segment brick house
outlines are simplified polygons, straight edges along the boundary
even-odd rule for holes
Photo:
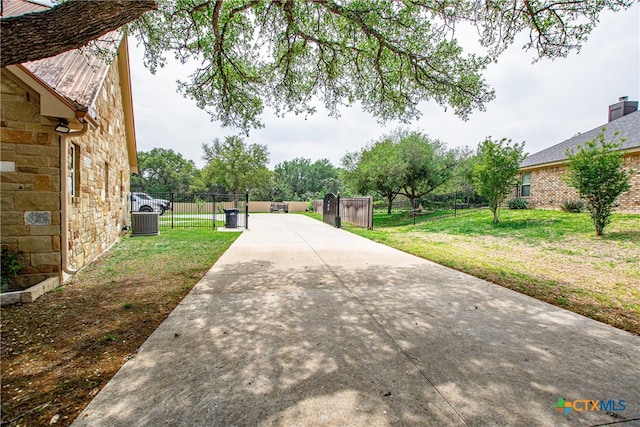
[[[619,212],[640,213],[640,113],[637,101],[629,101],[622,97],[618,103],[609,106],[609,122],[529,156],[520,165],[520,184],[517,190],[519,197],[529,200],[531,207],[543,209],[560,209],[563,202],[579,200],[578,192],[573,188],[568,186],[561,178],[566,172],[566,151],[593,139],[605,128],[605,142],[615,141],[619,142],[621,138],[626,138],[620,147],[624,156],[624,169],[632,172],[631,179],[631,190],[621,194],[617,200]]]
[[[105,251],[123,235],[123,229],[129,222],[128,194],[130,173],[137,172],[137,158],[127,45],[125,38],[117,31],[106,35],[96,44],[118,54],[110,61],[100,58],[92,51],[70,51],[54,57],[7,67],[1,70],[0,160],[1,198],[1,222],[0,245],[14,252],[23,251],[22,262],[27,265],[8,290],[24,289],[53,277],[60,281],[89,263]],[[3,1],[2,15],[7,16],[40,11],[46,7],[23,0]]]

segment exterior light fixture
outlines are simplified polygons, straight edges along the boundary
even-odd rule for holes
[[[61,119],[60,118],[59,123],[55,128],[55,132],[56,131],[60,133],[66,134],[70,133],[70,129],[68,125],[68,121]]]

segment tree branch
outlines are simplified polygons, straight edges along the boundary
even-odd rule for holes
[[[2,33],[0,40],[0,49],[2,53],[0,60],[1,67],[40,59],[57,55],[64,52],[86,46],[89,42],[138,18],[147,12],[159,8],[155,0],[112,0],[107,2],[98,0],[71,0],[42,12],[25,14],[1,19]]]

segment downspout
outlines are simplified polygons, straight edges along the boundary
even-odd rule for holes
[[[68,197],[69,193],[68,182],[68,140],[71,138],[81,137],[87,134],[89,127],[89,123],[84,119],[82,129],[76,132],[60,135],[60,141],[61,195],[61,253],[62,269],[60,283],[63,282],[62,272],[72,275],[76,273],[78,269],[72,269],[69,265],[68,219],[69,215],[68,208]]]

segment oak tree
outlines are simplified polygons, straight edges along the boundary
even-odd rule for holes
[[[266,146],[258,144],[246,144],[239,136],[229,136],[223,141],[217,138],[213,140],[211,144],[203,144],[203,159],[207,161],[203,173],[209,184],[218,185],[233,194],[241,194],[247,191],[260,186],[263,182],[270,179],[270,172],[267,167],[269,159],[269,154]]]
[[[398,157],[397,142],[393,140],[392,136],[388,135],[373,142],[359,152],[346,154],[342,159],[342,163],[344,170],[343,174],[347,183],[355,193],[365,195],[374,193],[387,200],[387,214],[391,213],[393,202],[401,190],[403,185],[405,168]]]
[[[432,138],[420,132],[399,131],[396,137],[398,138],[397,157],[403,168],[403,178],[400,194],[408,198],[414,207],[416,200],[431,193],[448,182],[454,176],[456,161],[456,154],[454,150],[448,149],[445,143],[437,139]]]
[[[138,18],[143,14],[151,10],[156,10],[158,6],[155,0],[111,0],[107,2],[91,0],[70,0],[38,13],[29,13],[16,16],[4,17],[1,20],[2,35],[0,39],[0,66],[3,67],[53,56],[74,49],[82,48],[94,40]]]
[[[171,149],[159,148],[154,148],[147,152],[143,151],[138,152],[139,174],[131,177],[131,185],[132,191],[137,191],[153,193],[185,193],[192,190],[191,186],[193,181],[197,178],[199,172],[194,162],[186,159],[180,154]]]
[[[427,1],[423,0],[365,0],[353,1],[319,0],[158,0],[158,9],[136,19],[134,14],[123,19],[132,21],[127,28],[145,47],[145,63],[152,71],[165,63],[167,54],[200,64],[188,80],[179,83],[179,89],[215,119],[246,131],[261,124],[259,116],[267,105],[279,113],[309,114],[315,111],[314,100],[319,98],[331,115],[338,116],[339,107],[357,103],[382,121],[399,119],[406,122],[420,116],[419,102],[432,100],[465,119],[473,110],[482,109],[495,96],[482,76],[485,67],[500,55],[521,32],[529,35],[524,48],[535,51],[537,57],[558,58],[578,49],[597,23],[601,11],[631,7],[635,0],[492,0],[481,2],[474,0]],[[46,28],[58,33],[59,39],[86,40],[112,29],[111,18],[119,14],[117,8],[126,1],[72,0],[52,8],[51,12],[64,7],[71,10],[56,18],[43,12],[32,15],[28,32],[22,28],[15,37],[4,39],[11,18],[3,18],[2,57],[11,52],[21,55],[38,46],[37,57],[56,54],[56,41],[38,36]],[[475,30],[482,49],[478,54],[466,54],[459,41],[461,27]],[[84,3],[101,8],[100,13],[81,11]],[[151,0],[129,1],[132,6],[140,4],[147,8]]]

